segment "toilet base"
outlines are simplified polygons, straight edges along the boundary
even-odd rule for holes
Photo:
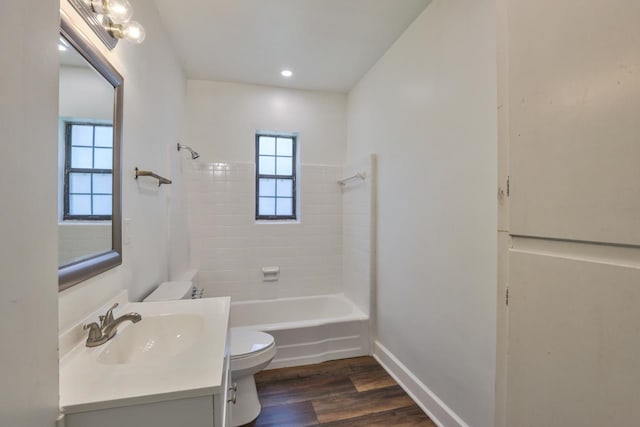
[[[254,377],[253,375],[247,375],[243,377],[233,380],[237,387],[236,396],[236,403],[232,405],[231,412],[231,427],[237,427],[249,423],[254,420],[259,416],[261,409],[261,405],[258,398]]]

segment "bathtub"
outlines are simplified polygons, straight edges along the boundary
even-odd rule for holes
[[[274,336],[277,349],[277,354],[267,369],[295,366],[351,357],[366,355],[370,353],[369,318],[348,299],[342,294],[276,299],[272,300],[231,302],[231,328],[248,328],[267,332]]]

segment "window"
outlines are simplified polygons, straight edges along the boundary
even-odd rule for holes
[[[112,210],[113,129],[111,124],[101,124],[66,122],[65,127],[65,164],[64,187],[64,219],[111,220]]]
[[[256,219],[267,220],[296,219],[296,137],[291,135],[256,134]]]

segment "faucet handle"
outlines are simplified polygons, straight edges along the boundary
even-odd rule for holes
[[[88,335],[87,342],[92,341],[99,340],[102,336],[102,332],[101,327],[95,322],[91,322],[93,323],[83,325],[83,330],[85,330],[89,329],[89,333]]]
[[[103,328],[109,324],[114,321],[113,310],[119,305],[116,301],[113,305],[106,313],[107,314],[99,316],[100,322],[100,327]]]

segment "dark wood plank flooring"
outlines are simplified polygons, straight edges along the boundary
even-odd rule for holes
[[[262,409],[260,416],[246,427],[302,427],[306,426],[343,427],[373,427],[377,426],[410,427],[414,426],[437,427],[372,357],[358,357],[304,366],[262,371],[255,378]]]

